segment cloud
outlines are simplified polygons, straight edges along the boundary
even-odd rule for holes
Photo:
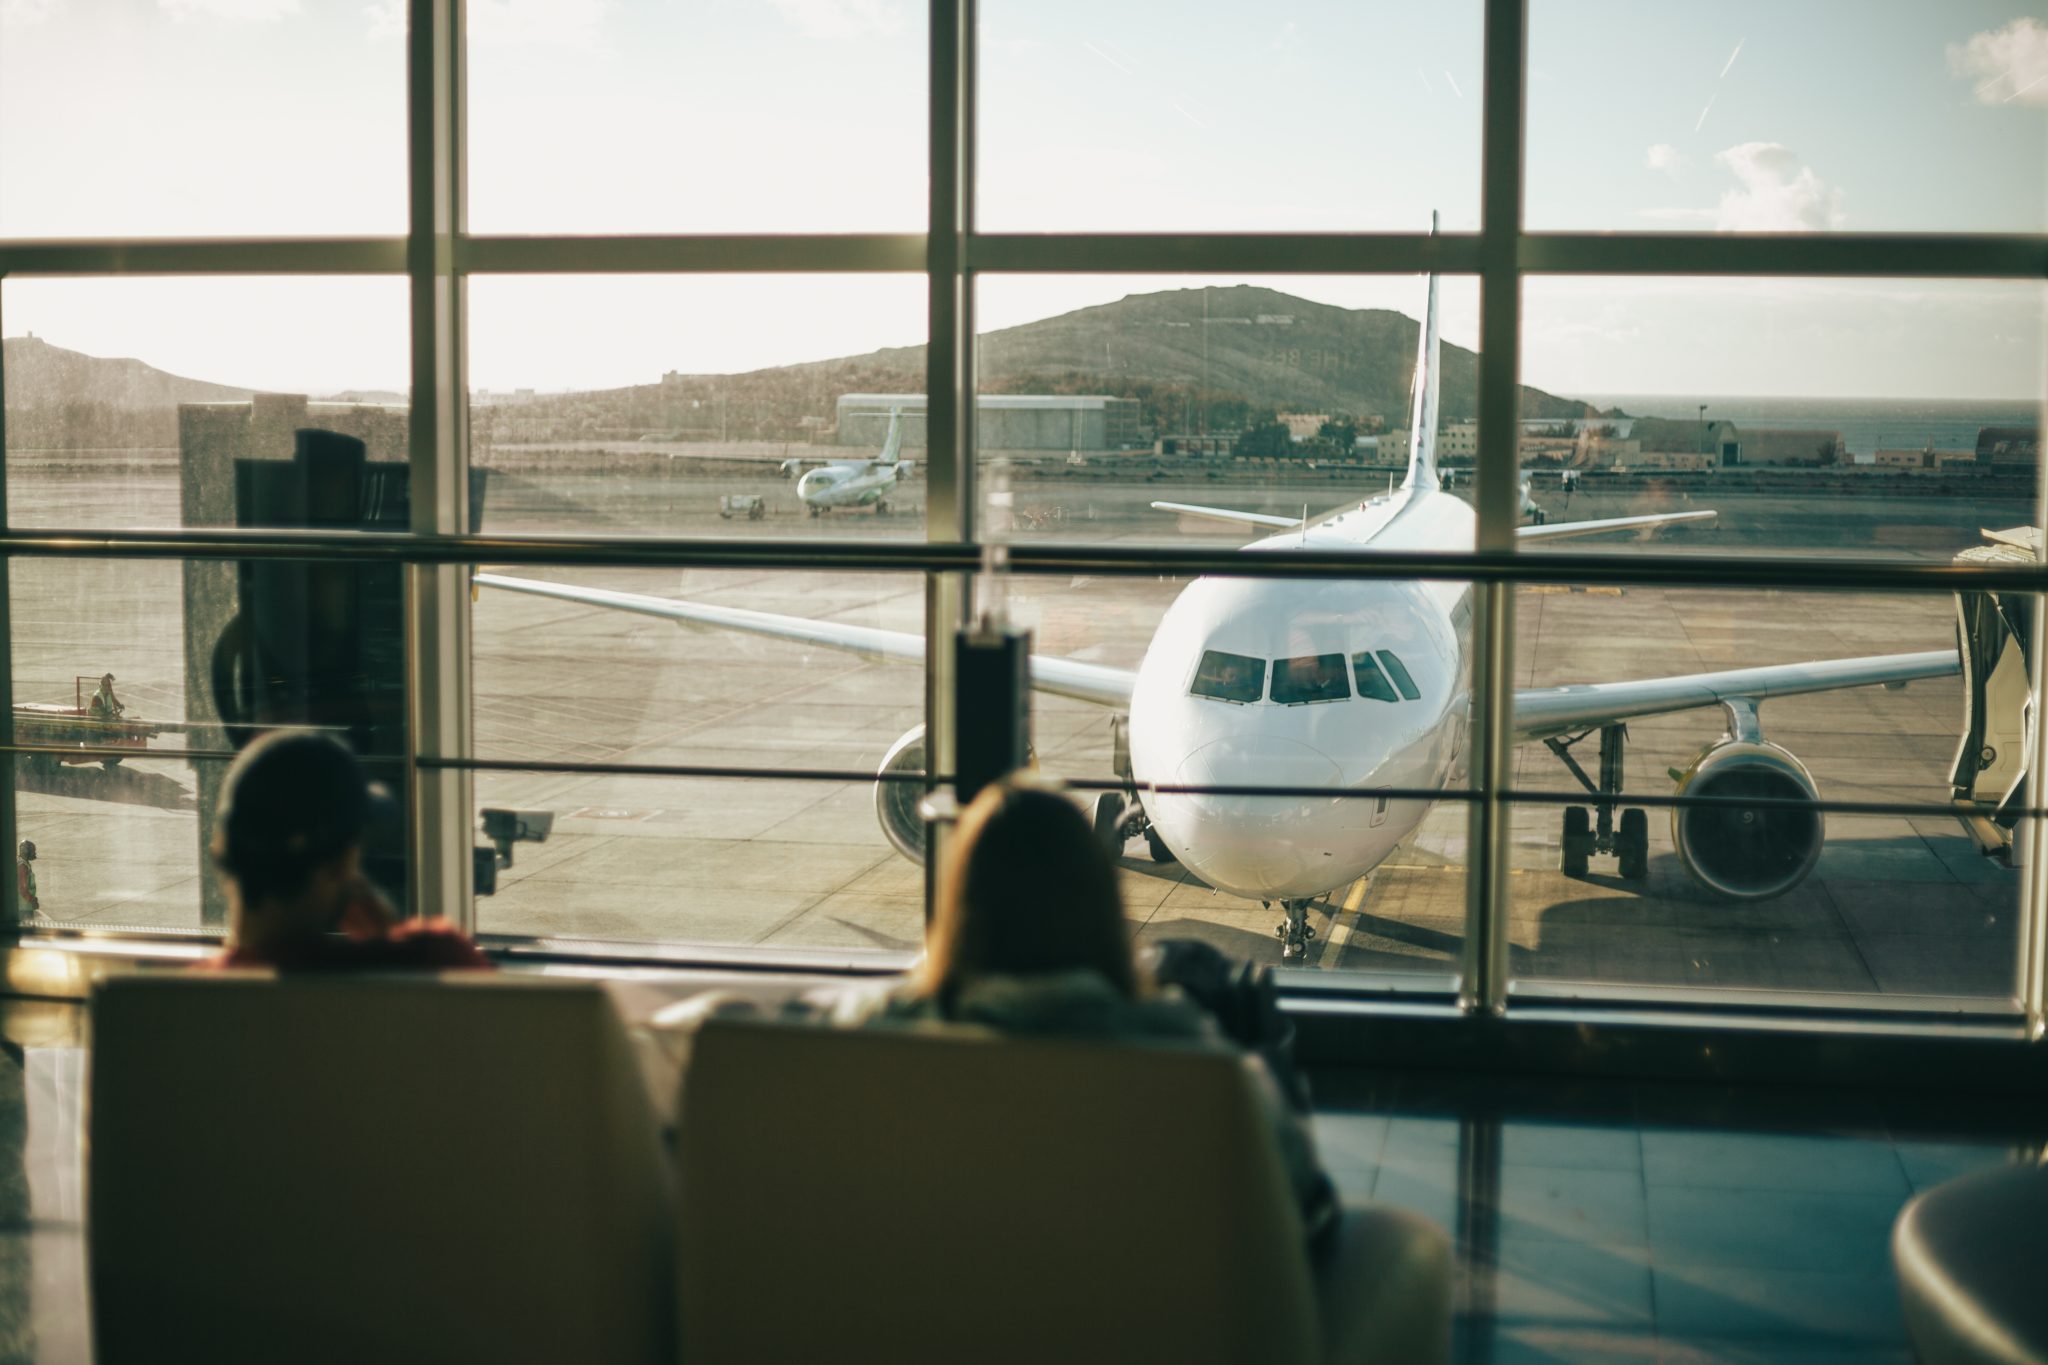
[[[1291,49],[1296,46],[1299,30],[1298,22],[1288,19],[1270,42],[1269,47],[1276,51]]]
[[[796,26],[803,37],[819,40],[845,40],[873,34],[890,35],[902,28],[903,14],[898,0],[767,0],[771,7]]]
[[[2036,107],[2048,107],[2048,27],[2032,17],[2022,17],[1995,31],[1989,30],[1973,35],[1965,44],[1950,44],[1946,50],[1950,73],[1974,80],[1974,95],[1979,103],[1996,105],[2015,102]]]
[[[159,0],[161,8],[173,18],[181,21],[202,18],[255,22],[271,22],[300,12],[299,0]]]
[[[1825,183],[1810,166],[1802,166],[1794,152],[1777,143],[1749,142],[1717,152],[1714,161],[1735,176],[1739,187],[1722,193],[1715,224],[1721,231],[1815,231],[1840,227],[1844,221],[1841,192]]]
[[[1648,147],[1646,154],[1646,164],[1649,169],[1666,173],[1675,176],[1684,165],[1686,160],[1683,154],[1670,144],[1660,143]]]

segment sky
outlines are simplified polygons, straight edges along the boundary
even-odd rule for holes
[[[2041,231],[2048,228],[2048,0],[1724,0],[1692,6],[1625,0],[1531,0],[1527,222],[1531,228],[1644,231]],[[1277,0],[1254,10],[1217,0],[1143,6],[1099,0],[982,0],[979,225],[995,231],[1419,230],[1436,210],[1449,231],[1477,227],[1481,68],[1478,0]],[[488,233],[917,231],[924,222],[925,19],[918,0],[471,0],[470,227]],[[403,9],[395,0],[0,0],[0,237],[394,233],[404,228]],[[2044,289],[2034,284],[1532,279],[1525,293],[1524,379],[1554,391],[2034,397],[2043,381]],[[662,371],[737,371],[921,341],[922,277],[473,279],[471,379],[475,387],[562,389],[653,381]],[[314,391],[405,387],[405,291],[397,280],[27,280],[0,287],[0,330],[232,384]],[[986,279],[978,297],[985,329],[1194,280],[1167,276]],[[1259,280],[1328,303],[1418,310],[1414,278]],[[1446,290],[1445,335],[1473,344],[1478,291]]]

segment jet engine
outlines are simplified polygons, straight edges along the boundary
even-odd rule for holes
[[[1819,809],[1733,805],[1673,806],[1673,841],[1686,872],[1711,891],[1733,900],[1760,900],[1778,896],[1796,886],[1812,870],[1824,843],[1823,819]],[[1677,794],[1730,800],[1817,800],[1817,789],[1808,771],[1788,750],[1761,738],[1723,738],[1705,748],[1677,781]]]
[[[921,782],[888,779],[891,774],[911,774],[921,776],[926,772],[925,726],[918,725],[901,736],[887,752],[879,768],[875,792],[877,818],[888,841],[902,855],[921,865],[927,857],[927,827],[918,810],[926,790]]]

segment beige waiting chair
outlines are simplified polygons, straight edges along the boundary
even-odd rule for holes
[[[668,1166],[616,1013],[600,988],[472,974],[344,977],[239,972],[125,977],[101,984],[92,1001],[88,1217],[97,1356],[102,1365],[130,1362],[551,1362],[654,1362],[672,1358],[673,1284]]]
[[[1909,1201],[1893,1226],[1892,1251],[1909,1336],[1921,1365],[2019,1365],[2048,1361],[2048,1258],[2041,1250],[2044,1229],[2048,1229],[2048,1168],[2015,1166],[1979,1172],[1940,1184]]]
[[[1340,1250],[1319,1286],[1311,1272],[1280,1158],[1240,1057],[1203,1048],[1002,1040],[970,1031],[838,1031],[784,1024],[711,1021],[695,1040],[681,1098],[678,1169],[680,1325],[683,1358],[729,1365],[789,1361],[990,1362],[1426,1362],[1448,1355],[1451,1260],[1443,1231],[1395,1209],[1360,1210],[1347,1218]]]

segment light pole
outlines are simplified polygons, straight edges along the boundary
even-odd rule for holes
[[[1709,453],[1707,442],[1707,428],[1705,415],[1708,405],[1701,403],[1698,407],[1700,422],[1700,445],[1701,453]]]

